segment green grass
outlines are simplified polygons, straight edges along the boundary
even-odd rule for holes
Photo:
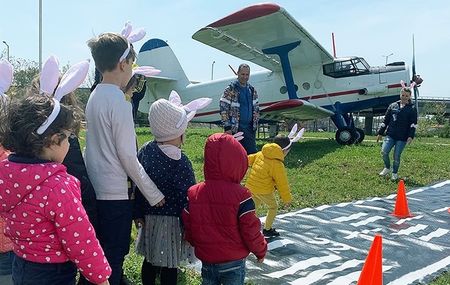
[[[305,133],[305,139],[295,144],[286,159],[286,166],[293,196],[293,202],[289,208],[283,211],[292,211],[300,208],[311,207],[327,204],[345,202],[378,196],[382,197],[396,192],[396,183],[378,176],[378,172],[383,168],[380,152],[381,143],[375,143],[376,137],[368,135],[362,145],[340,146],[334,140],[334,133]],[[449,149],[450,139],[428,138],[417,138],[403,151],[399,175],[405,182],[407,189],[424,186],[435,182],[449,179],[450,169],[450,153]],[[203,179],[203,148],[207,136],[215,132],[220,132],[220,129],[194,128],[188,129],[186,142],[183,149],[192,162],[198,182]],[[135,255],[133,245],[125,263],[126,274],[136,284],[140,284],[140,267],[142,258]],[[200,284],[200,278],[197,273],[183,268],[179,283],[192,285]],[[137,128],[139,146],[152,138],[147,128]],[[435,285],[450,284],[450,273],[446,273],[430,284]],[[259,150],[266,141],[258,138],[257,142]],[[262,211],[257,214],[263,215]]]

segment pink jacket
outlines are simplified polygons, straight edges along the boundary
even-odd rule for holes
[[[4,218],[3,220],[0,216],[0,253],[7,252],[12,250],[12,242],[4,235],[5,223]],[[0,144],[0,161],[6,159],[9,154],[8,150],[7,152]]]
[[[31,161],[11,154],[8,160],[0,161],[0,213],[6,220],[5,234],[12,240],[14,253],[29,261],[40,263],[62,263],[71,260],[89,281],[96,284],[103,282],[109,278],[111,270],[91,224],[81,203],[79,181],[66,172],[66,167],[59,163]]]

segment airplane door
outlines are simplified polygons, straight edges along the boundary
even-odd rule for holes
[[[386,67],[384,66],[380,66],[379,69],[379,82],[380,84],[384,84],[387,83],[387,78]]]

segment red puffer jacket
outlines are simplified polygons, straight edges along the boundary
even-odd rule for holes
[[[195,254],[202,261],[210,263],[221,263],[246,258],[250,252],[254,253],[258,259],[263,258],[267,250],[267,243],[260,231],[261,224],[255,213],[255,207],[249,190],[239,184],[246,173],[248,163],[246,152],[239,142],[230,135],[221,133],[210,136],[207,140],[205,148],[205,162],[204,166],[205,182],[199,183],[191,187],[188,192],[189,205],[182,214],[185,230],[185,239],[195,247]]]

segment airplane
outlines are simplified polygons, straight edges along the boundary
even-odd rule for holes
[[[338,144],[346,145],[362,142],[365,136],[364,131],[355,127],[352,113],[369,109],[379,114],[384,113],[388,105],[398,100],[401,87],[400,81],[410,82],[409,69],[404,62],[396,62],[383,66],[371,67],[363,58],[358,56],[335,58],[302,27],[284,8],[272,3],[265,3],[247,7],[208,25],[194,33],[193,39],[249,62],[262,66],[268,70],[251,73],[250,83],[254,86],[259,95],[261,121],[271,123],[282,121],[302,121],[330,117],[337,128],[335,137]],[[147,78],[147,91],[139,106],[139,111],[147,113],[152,102],[160,98],[166,98],[172,89],[177,91],[186,102],[201,97],[209,97],[214,100],[209,106],[196,115],[192,122],[199,122],[220,124],[219,100],[225,88],[234,78],[225,78],[202,83],[190,82],[172,50],[166,42],[160,39],[150,39],[141,48],[137,57],[137,65],[150,65],[163,71],[159,75]],[[415,68],[413,59],[413,78],[416,79]]]

